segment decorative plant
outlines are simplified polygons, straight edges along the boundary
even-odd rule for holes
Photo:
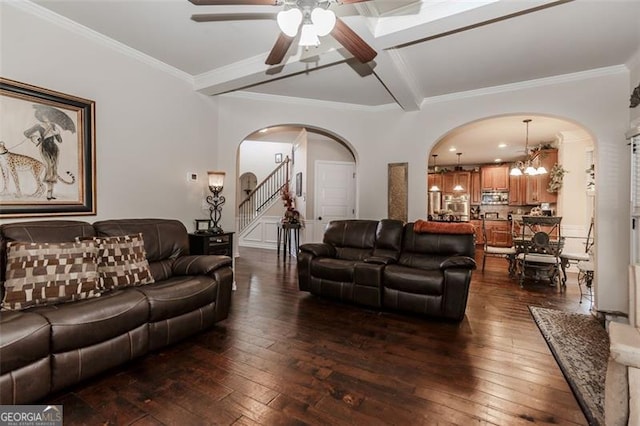
[[[540,153],[540,158],[544,158],[546,155],[545,150],[553,149],[555,148],[553,142],[542,142],[537,146],[530,149],[530,155],[535,155],[536,153]]]
[[[586,172],[588,176],[587,181],[587,185],[586,187],[588,191],[593,191],[595,188],[595,165],[591,163],[591,166],[587,169],[584,171]]]
[[[283,202],[285,209],[284,217],[281,219],[282,223],[296,224],[301,223],[301,219],[300,214],[295,208],[295,200],[293,194],[290,192],[288,183],[286,183],[281,191],[281,198]]]
[[[556,193],[561,189],[564,175],[569,172],[560,165],[561,164],[556,163],[553,167],[549,173],[550,177],[549,185],[548,186],[547,191],[551,193]]]

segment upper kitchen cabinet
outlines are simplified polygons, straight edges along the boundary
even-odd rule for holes
[[[527,195],[527,176],[523,175],[519,176],[510,176],[509,179],[510,182],[509,187],[509,205],[514,206],[521,206],[527,204],[526,193]]]
[[[544,166],[548,173],[541,175],[527,176],[526,201],[527,205],[536,205],[542,203],[557,203],[557,193],[551,193],[547,191],[550,180],[550,175],[549,173],[557,162],[558,158],[558,153],[556,149],[545,149],[537,152],[532,161],[539,166]]]
[[[470,193],[471,173],[468,171],[455,171],[453,172],[448,172],[443,174],[443,187],[442,192],[446,194]],[[461,192],[453,189],[459,184],[462,188]]]
[[[508,165],[500,165],[498,166],[485,166],[481,167],[481,187],[482,191],[509,191],[509,169]]]
[[[470,180],[471,180],[470,187],[470,204],[477,205],[481,203],[481,173],[478,171],[471,171],[471,175]]]

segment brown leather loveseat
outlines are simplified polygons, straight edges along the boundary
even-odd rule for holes
[[[112,237],[117,241],[141,233],[150,275],[137,271],[133,281],[109,290],[101,289],[99,296],[0,312],[0,404],[19,404],[37,401],[51,392],[57,391],[156,349],[169,345],[208,327],[228,316],[233,278],[230,258],[223,256],[190,256],[187,230],[180,221],[161,219],[102,220],[93,224],[81,221],[41,221],[5,224],[0,227],[0,265],[4,293],[7,262],[7,244],[12,241],[31,243],[65,243]],[[144,280],[153,282],[138,286]],[[114,283],[124,278],[117,276]],[[121,256],[116,251],[115,260]]]
[[[367,220],[332,221],[325,231],[322,243],[310,243],[301,245],[298,260],[299,289],[316,295],[330,297],[375,308],[385,308],[459,321],[464,317],[472,271],[475,267],[475,236],[473,226],[463,223],[439,223],[418,221],[404,225],[400,221],[384,219],[379,221]]]

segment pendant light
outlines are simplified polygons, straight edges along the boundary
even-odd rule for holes
[[[453,190],[457,192],[464,191],[464,190],[463,186],[458,183],[454,186]],[[462,170],[461,166],[460,165],[460,158],[462,154],[463,153],[456,153],[456,154],[458,157],[458,162],[456,168],[456,170]]]
[[[519,161],[515,163],[513,167],[510,171],[510,176],[520,176],[524,173],[526,175],[533,176],[541,174],[546,174],[547,172],[546,168],[541,165],[536,169],[533,165],[533,161],[531,157],[528,149],[529,129],[529,124],[533,119],[526,119],[522,122],[526,124],[525,154],[526,156],[524,161]]]
[[[437,167],[436,162],[438,154],[432,154],[433,160],[434,158],[433,164],[434,162],[433,168],[435,174],[437,171]],[[440,188],[436,185],[435,184],[428,190],[431,192],[439,192],[440,190]]]

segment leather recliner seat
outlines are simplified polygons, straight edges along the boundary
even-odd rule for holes
[[[302,244],[298,258],[299,289],[313,294],[334,298],[376,308],[386,308],[461,321],[465,312],[472,270],[475,269],[475,237],[473,233],[459,234],[415,232],[413,222],[405,225],[400,221],[384,219],[380,221],[360,220],[332,221],[328,226],[321,243]]]

